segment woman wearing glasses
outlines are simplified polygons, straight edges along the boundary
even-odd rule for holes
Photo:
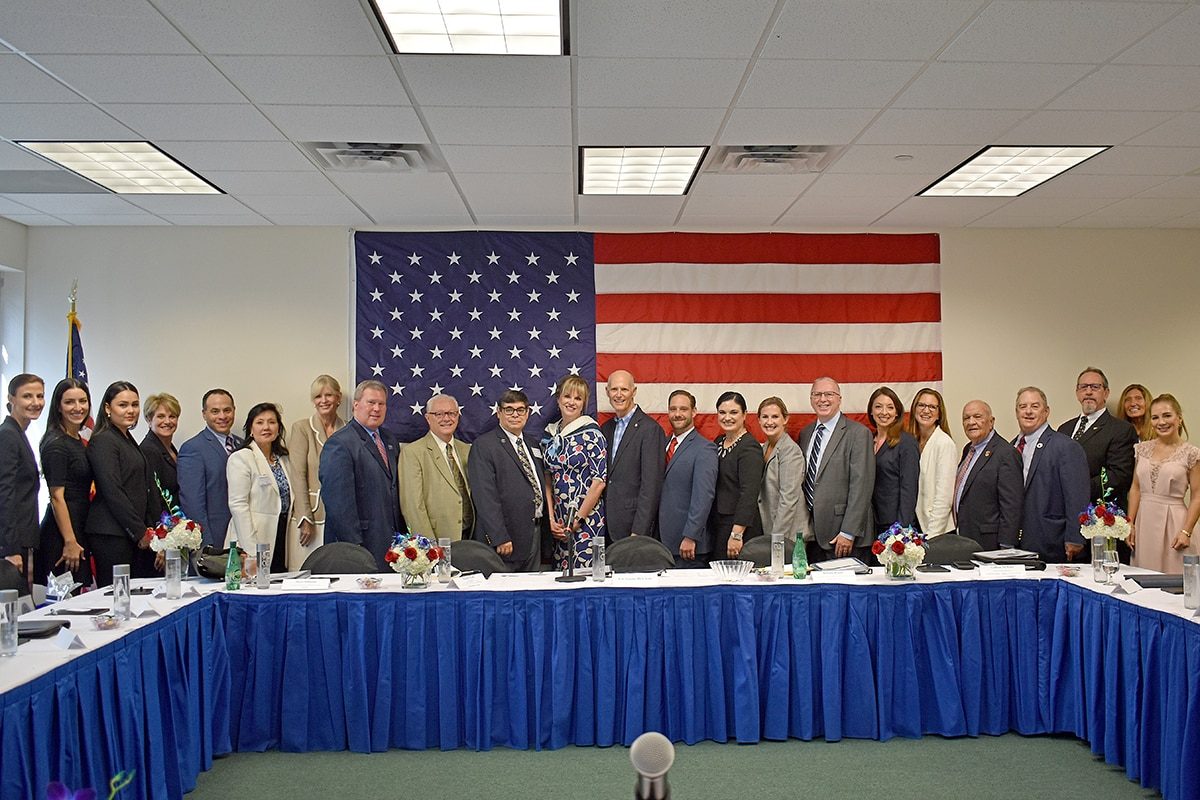
[[[925,386],[917,392],[905,428],[916,440],[920,451],[918,488],[916,514],[920,530],[928,537],[941,535],[955,527],[952,513],[958,457],[957,448],[949,432],[944,401],[940,392]]]

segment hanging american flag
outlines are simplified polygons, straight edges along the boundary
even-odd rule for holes
[[[775,394],[788,403],[793,434],[812,418],[807,396],[812,380],[828,374],[841,382],[844,412],[862,421],[871,391],[889,384],[907,404],[920,386],[941,386],[939,241],[936,235],[816,234],[624,234],[460,232],[432,234],[357,233],[356,378],[376,377],[392,387],[388,422],[405,441],[424,435],[423,404],[436,389],[454,394],[464,408],[460,429],[467,440],[494,424],[490,411],[502,389],[520,385],[537,407],[529,428],[538,430],[557,415],[550,392],[554,381],[571,371],[595,379],[602,419],[608,406],[602,387],[611,371],[627,368],[638,381],[637,403],[664,425],[669,395],[674,388],[688,388],[698,399],[697,425],[705,435],[716,435],[715,402],[722,390],[740,390],[753,411],[761,399]]]

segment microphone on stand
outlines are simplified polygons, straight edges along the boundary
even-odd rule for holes
[[[650,731],[639,736],[630,747],[630,760],[638,776],[635,786],[635,800],[670,800],[670,791],[666,776],[673,763],[675,755],[675,748],[669,739],[661,733]]]
[[[580,582],[585,580],[585,576],[575,574],[574,564],[576,547],[576,539],[573,525],[577,514],[578,509],[574,506],[569,506],[566,524],[568,535],[568,544],[567,567],[563,574],[555,578],[555,582]]]

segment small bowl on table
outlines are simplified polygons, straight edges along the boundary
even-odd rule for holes
[[[365,575],[358,578],[356,582],[359,587],[366,590],[378,589],[382,584],[382,577],[375,575]]]
[[[719,580],[723,582],[735,583],[743,580],[748,577],[753,568],[753,562],[741,560],[718,560],[710,562],[710,567],[716,574]]]
[[[119,627],[120,623],[120,619],[115,615],[110,613],[97,615],[91,617],[91,623],[96,630],[113,630]]]
[[[1065,577],[1077,577],[1080,572],[1080,567],[1077,565],[1061,564],[1057,566],[1057,571],[1060,576]]]

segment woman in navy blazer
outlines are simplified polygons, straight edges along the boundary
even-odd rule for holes
[[[763,450],[745,428],[746,406],[744,397],[740,393],[728,391],[719,396],[717,405],[718,421],[724,433],[716,438],[719,459],[716,492],[709,519],[709,530],[712,547],[711,558],[717,560],[737,558],[745,541],[760,535],[763,529],[758,507],[758,500],[764,472]]]
[[[870,421],[875,430],[874,442],[876,470],[872,502],[877,535],[888,529],[893,523],[899,522],[906,527],[916,523],[916,508],[920,471],[920,453],[915,437],[902,430],[904,407],[896,393],[888,387],[879,387],[871,396],[868,404]]]

